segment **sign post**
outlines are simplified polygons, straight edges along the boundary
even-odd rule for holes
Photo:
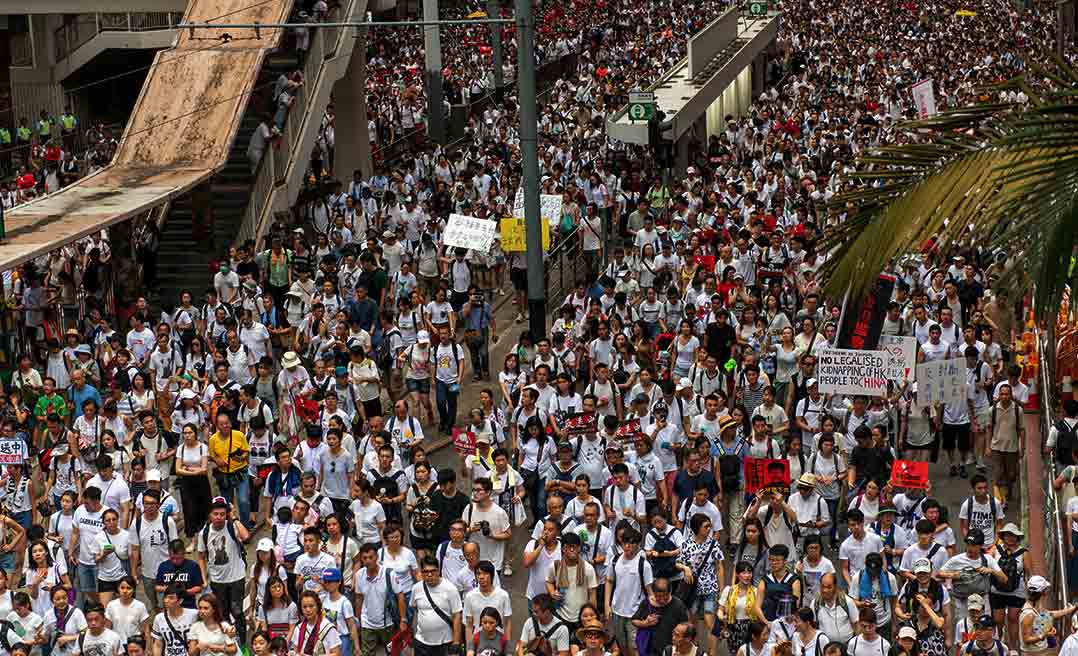
[[[769,4],[767,0],[754,0],[748,3],[749,16],[765,16],[768,12],[769,8]]]
[[[633,91],[629,93],[628,116],[631,121],[648,121],[654,116],[655,108],[654,92]]]

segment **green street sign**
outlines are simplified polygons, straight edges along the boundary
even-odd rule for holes
[[[748,13],[752,16],[764,16],[768,14],[769,4],[766,0],[756,0],[749,3],[748,7],[749,9]]]
[[[645,92],[635,91],[629,93],[629,101],[627,111],[629,119],[633,121],[649,121],[654,115],[655,109],[654,92]]]

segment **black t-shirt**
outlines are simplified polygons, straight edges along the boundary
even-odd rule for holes
[[[435,489],[431,495],[430,500],[430,508],[438,513],[437,525],[433,531],[433,535],[448,536],[450,523],[454,520],[463,517],[464,510],[470,503],[469,497],[458,491],[453,497],[446,497],[440,489]]]
[[[884,477],[889,478],[893,457],[888,449],[880,449],[873,447],[855,447],[851,453],[850,462],[856,469],[858,480],[865,481]]]
[[[652,637],[650,641],[647,654],[641,656],[654,656],[662,653],[664,649],[672,643],[672,632],[677,625],[688,621],[688,612],[683,602],[678,597],[671,597],[670,602],[662,608],[655,608],[651,606],[650,602],[646,601],[639,607],[632,619],[642,620],[647,618],[653,612],[658,615],[659,621],[652,629]],[[670,593],[676,592],[672,588]]]
[[[257,281],[260,278],[258,266],[254,260],[246,260],[239,263],[236,267],[236,274],[242,279],[246,276],[250,276]]]
[[[716,323],[712,323],[707,326],[705,334],[706,340],[706,349],[709,355],[715,357],[719,363],[720,368],[731,356],[732,349],[736,341],[736,331],[729,323],[722,325]]]
[[[677,472],[674,484],[674,491],[680,500],[691,498],[694,494],[697,483],[700,482],[707,484],[709,492],[709,498],[714,498],[720,491],[717,481],[713,473],[707,470],[703,470],[695,476],[690,475],[685,468]]]

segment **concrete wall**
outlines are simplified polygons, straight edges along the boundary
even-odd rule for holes
[[[735,5],[689,40],[688,45],[689,76],[694,77],[704,70],[711,60],[737,37],[737,25],[740,11]]]

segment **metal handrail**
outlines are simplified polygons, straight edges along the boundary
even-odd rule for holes
[[[1059,583],[1055,585],[1061,609],[1069,606],[1066,554],[1063,536],[1063,532],[1066,528],[1061,517],[1058,498],[1055,490],[1054,481],[1057,475],[1054,452],[1050,452],[1046,461],[1048,472],[1046,483],[1045,512],[1054,516],[1054,521],[1046,524],[1050,529],[1054,529],[1055,540],[1045,546],[1049,551],[1054,547],[1056,554],[1047,553],[1046,561],[1057,569],[1054,576],[1049,579]],[[1040,426],[1045,441],[1052,427],[1052,417],[1054,387],[1051,383],[1051,371],[1056,351],[1051,330],[1037,332],[1038,367],[1038,383],[1041,406]]]
[[[112,31],[120,31],[133,32],[174,29],[182,18],[182,13],[172,12],[100,12],[96,13],[75,15],[74,20],[61,26],[54,31],[55,37],[56,61],[62,60],[103,32]]]

